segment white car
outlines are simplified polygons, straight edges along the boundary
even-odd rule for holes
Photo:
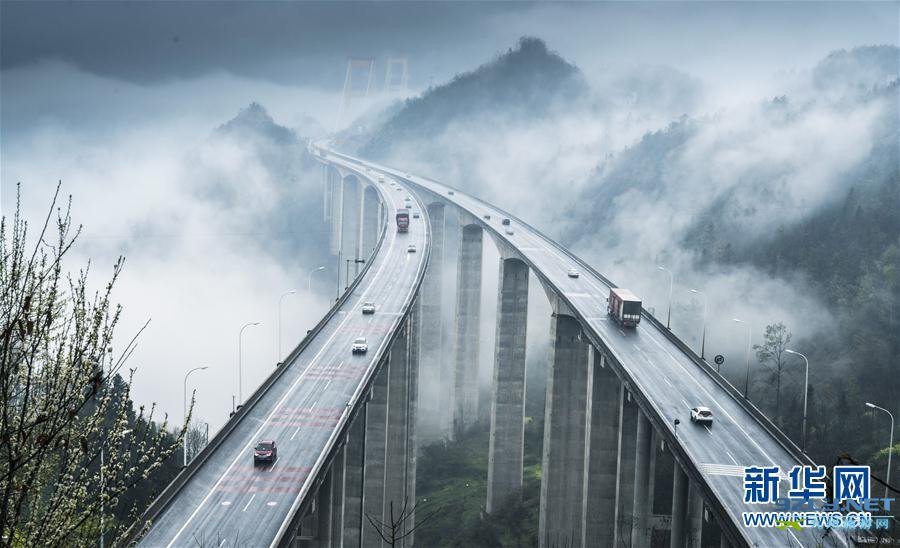
[[[698,406],[691,409],[690,417],[692,422],[694,422],[709,425],[711,426],[713,421],[713,417],[712,413],[710,409],[706,407],[702,407]]]
[[[416,248],[415,244],[409,244],[407,248],[408,253],[414,253],[416,252]]]
[[[574,268],[570,268],[568,271],[568,277],[573,278],[579,278],[580,274],[578,270]]]
[[[514,232],[511,228],[507,228],[505,231],[506,234],[509,235],[513,235],[514,233]]]
[[[367,315],[376,313],[375,312],[375,307],[374,303],[370,302],[367,302],[362,305],[361,311],[362,309],[362,314]]]
[[[413,176],[410,173],[406,173],[405,176],[406,178],[410,178]]]
[[[352,346],[352,354],[365,354],[368,348],[367,339],[363,337],[354,339]]]

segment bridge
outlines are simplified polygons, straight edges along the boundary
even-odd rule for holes
[[[383,541],[368,518],[390,521],[390,512],[415,502],[416,450],[425,440],[449,438],[478,420],[478,360],[483,242],[486,234],[499,250],[496,339],[491,387],[489,464],[485,510],[490,513],[519,492],[523,481],[526,334],[530,273],[537,279],[551,306],[540,505],[540,546],[654,546],[660,543],[653,531],[667,531],[671,547],[698,547],[715,539],[723,546],[851,546],[850,539],[837,531],[805,528],[743,527],[741,512],[772,510],[771,506],[744,504],[743,473],[744,466],[779,466],[782,472],[811,461],[734,387],[645,310],[639,328],[624,330],[606,316],[606,298],[614,284],[585,262],[520,219],[492,205],[439,182],[311,145],[321,165],[325,189],[324,218],[330,225],[330,247],[344,267],[348,282],[337,302],[135,524],[128,535],[144,546],[383,546]],[[442,265],[446,230],[459,230],[455,322],[451,326],[454,360],[442,355]],[[278,458],[271,466],[253,466],[252,449],[259,439],[277,439]],[[714,427],[694,425],[687,420],[694,406],[709,406],[715,417]],[[393,213],[406,205],[412,212],[408,233],[397,233]],[[656,505],[658,477],[671,478],[671,499]],[[398,525],[402,547],[415,545],[410,519]],[[367,338],[368,353],[353,355],[350,346],[357,337]],[[376,313],[364,316],[361,305],[375,302]],[[459,226],[445,222],[451,210]],[[655,505],[669,509],[655,514]]]

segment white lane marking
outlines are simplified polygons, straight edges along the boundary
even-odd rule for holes
[[[664,374],[662,377],[665,383],[669,386],[674,388],[674,387],[667,377]]]
[[[343,359],[339,364],[337,368],[340,369],[345,363],[345,362]]]
[[[223,506],[229,506],[231,505],[231,501],[224,501],[220,504]]]
[[[707,432],[711,435],[712,435],[711,431],[708,425],[705,424],[703,425]]]
[[[690,405],[682,398],[681,400],[684,405],[689,409],[692,409]]]
[[[725,451],[727,455],[735,465],[738,465],[738,463],[736,460],[728,450]]]
[[[222,539],[222,540],[219,544],[218,546],[220,547],[224,545],[226,543],[227,539]]]
[[[244,508],[243,507],[242,512],[246,512],[246,511],[252,502],[255,497],[255,493],[256,494],[255,492],[248,501]]]
[[[798,546],[802,547],[803,545],[791,530],[788,530],[789,533],[793,539],[797,542]]]
[[[293,441],[295,437],[299,432],[301,428],[302,427],[297,427],[296,431],[292,435],[290,438],[291,441]]]
[[[626,336],[626,334],[620,327],[619,332],[624,336]]]
[[[267,506],[272,507],[276,506],[277,504],[277,502],[275,501],[270,501],[266,503]]]
[[[768,461],[771,465],[775,465],[774,461],[762,447],[749,434],[740,424],[712,395],[701,383],[696,382],[696,386],[719,408],[721,412],[729,418],[732,422],[747,438]],[[649,337],[662,351],[666,353],[675,364],[688,376],[689,375],[685,367],[658,342],[652,332],[649,332]]]
[[[237,454],[232,462],[208,492],[168,544],[167,548],[173,546],[180,535],[184,531],[222,482],[248,450],[254,442],[276,413],[293,393],[298,384],[305,378],[311,366],[316,363],[324,352],[331,347],[331,343],[338,334],[342,332],[345,325],[352,315],[347,313],[320,349],[312,358],[307,366],[272,409],[269,414],[251,438],[250,442]],[[386,266],[394,263],[386,258],[380,264],[371,284],[367,286],[360,298],[364,301],[364,298],[376,284]],[[389,247],[393,247],[396,237],[396,232],[392,232]]]

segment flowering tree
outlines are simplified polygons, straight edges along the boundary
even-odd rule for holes
[[[91,292],[86,285],[90,263],[75,276],[63,273],[63,261],[82,229],[74,228],[70,217],[71,197],[65,208],[58,207],[59,186],[40,232],[29,243],[28,223],[22,219],[18,201],[14,218],[0,222],[0,390],[2,401],[0,421],[0,546],[85,545],[110,532],[111,513],[124,493],[159,467],[177,448],[167,431],[165,417],[161,425],[154,422],[155,406],[140,409],[136,417],[129,397],[132,372],[123,369],[140,332],[118,353],[113,348],[113,334],[122,309],[110,304],[110,294],[123,266],[122,257],[115,262],[111,279],[101,291]]]

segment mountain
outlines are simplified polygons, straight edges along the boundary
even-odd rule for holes
[[[452,125],[463,125],[477,121],[486,114],[511,118],[523,116],[538,118],[551,114],[555,109],[582,98],[588,92],[588,86],[579,69],[548,49],[542,40],[531,37],[522,37],[516,47],[472,71],[457,76],[447,84],[429,90],[417,98],[408,100],[359,147],[359,154],[368,157],[382,157],[397,143],[411,142],[440,133]]]
[[[291,145],[299,142],[297,136],[289,129],[276,123],[263,106],[258,103],[254,102],[242,110],[232,119],[215,129],[215,134],[222,136],[252,136],[270,144],[281,145]]]

